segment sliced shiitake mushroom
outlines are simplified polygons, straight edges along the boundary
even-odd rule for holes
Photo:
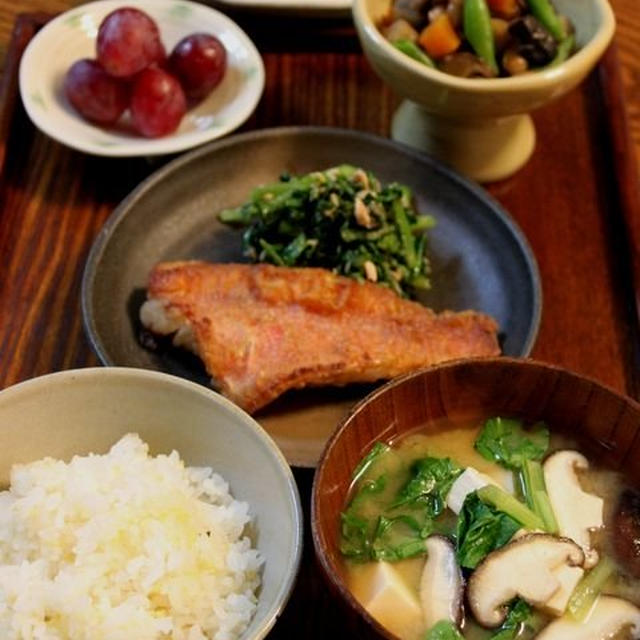
[[[425,542],[428,555],[421,577],[420,588],[420,599],[424,614],[425,628],[429,629],[442,620],[449,620],[458,626],[462,623],[463,607],[463,595],[464,585],[454,546],[446,537],[438,535],[431,535]]]
[[[509,26],[509,33],[515,41],[515,45],[518,53],[526,59],[531,66],[539,67],[547,64],[551,62],[556,54],[557,50],[557,43],[553,37],[533,15],[526,15],[511,22]]]
[[[561,585],[552,570],[562,565],[582,566],[584,562],[584,554],[581,548],[571,540],[547,534],[530,534],[519,538],[492,552],[479,564],[469,580],[467,591],[467,598],[472,612],[478,622],[485,627],[494,628],[502,624],[507,616],[507,604],[518,596],[532,605],[543,606]]]
[[[591,531],[603,526],[603,499],[582,490],[576,471],[589,469],[589,462],[580,452],[569,450],[562,450],[553,454],[546,459],[543,466],[546,487],[558,525],[560,534],[573,540],[581,546],[585,553],[585,568],[592,568],[597,562],[599,557],[591,542]]]

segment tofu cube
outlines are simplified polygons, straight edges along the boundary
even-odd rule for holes
[[[455,514],[459,514],[462,508],[465,499],[467,495],[481,488],[490,484],[498,485],[491,477],[478,471],[472,467],[467,467],[463,473],[455,480],[446,499],[447,505]]]
[[[562,565],[552,571],[554,576],[559,580],[560,587],[544,605],[544,609],[555,616],[560,616],[564,614],[570,598],[576,586],[584,574],[584,570],[580,567],[571,567],[566,565]]]
[[[377,621],[396,635],[400,637],[417,637],[424,624],[422,609],[417,596],[411,590],[391,563],[381,562],[376,562],[366,567],[369,573],[361,583],[364,585],[356,595],[363,606]]]

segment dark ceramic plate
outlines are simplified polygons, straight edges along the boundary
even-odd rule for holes
[[[432,288],[420,301],[436,310],[476,309],[491,314],[500,323],[503,353],[513,356],[527,356],[535,340],[541,313],[541,292],[537,265],[525,238],[508,214],[481,189],[428,157],[389,140],[359,132],[324,128],[298,127],[256,131],[223,139],[180,157],[149,177],[120,204],[102,229],[89,256],[83,280],[82,299],[85,327],[93,347],[104,364],[161,370],[207,384],[207,377],[200,361],[170,349],[154,353],[140,346],[137,312],[143,300],[147,275],[154,264],[163,260],[202,259],[217,262],[242,261],[240,233],[217,222],[216,211],[243,203],[254,186],[276,180],[281,172],[304,173],[346,162],[372,170],[383,182],[400,181],[414,190],[418,211],[435,215],[438,224],[430,233],[429,248],[432,264]],[[276,440],[291,464],[314,467],[327,439],[346,409],[371,389],[371,385],[292,391],[255,416]]]

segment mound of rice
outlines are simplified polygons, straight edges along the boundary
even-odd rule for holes
[[[262,559],[243,532],[250,519],[247,504],[233,499],[226,482],[209,468],[187,468],[175,452],[150,458],[147,445],[136,435],[130,433],[113,446],[108,454],[76,457],[68,464],[50,458],[12,468],[10,491],[0,492],[0,638],[27,640],[152,640],[168,638],[179,640],[230,640],[239,636],[246,628],[256,608],[256,592]]]

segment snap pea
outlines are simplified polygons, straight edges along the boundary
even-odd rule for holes
[[[432,68],[435,68],[435,65],[431,58],[424,53],[415,43],[407,39],[400,39],[393,42],[392,45],[401,52],[415,60]]]
[[[465,36],[478,56],[487,63],[494,73],[498,74],[498,67],[495,55],[495,48],[491,23],[491,16],[487,5],[486,0],[465,0],[463,8],[463,27]]]
[[[573,50],[575,43],[575,39],[573,35],[570,35],[564,39],[558,45],[556,54],[553,59],[548,66],[553,67],[557,66],[565,61],[569,56]]]
[[[550,1],[551,0],[527,0],[528,5],[533,15],[552,35],[559,42],[563,41],[567,36],[563,23]]]

